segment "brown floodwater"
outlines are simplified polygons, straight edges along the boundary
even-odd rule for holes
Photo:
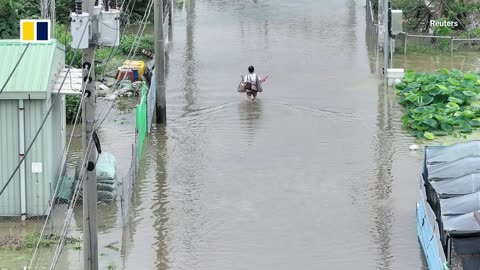
[[[154,127],[145,144],[144,156],[141,160],[132,209],[132,222],[126,230],[122,230],[119,204],[99,207],[99,248],[101,270],[112,264],[118,269],[332,269],[425,269],[416,233],[415,210],[423,152],[408,150],[411,143],[424,144],[410,136],[400,123],[402,112],[391,89],[385,89],[377,71],[383,62],[372,50],[373,46],[365,22],[365,1],[359,0],[262,0],[185,0],[176,4],[172,43],[168,45],[167,74],[168,125]],[[114,109],[101,132],[102,148],[117,157],[119,175],[126,175],[130,163],[131,145],[134,140],[134,112]],[[477,55],[423,56],[397,54],[393,66],[429,72],[443,67],[473,70],[479,65]],[[240,76],[253,64],[258,74],[269,77],[257,102],[252,103],[236,91]],[[69,248],[62,254],[59,269],[82,269],[82,252]],[[10,252],[11,264],[0,262],[0,266],[9,269],[18,268],[28,255]],[[81,142],[77,138],[70,154],[69,169],[74,170],[75,158],[81,155]],[[81,213],[76,212],[69,236],[81,236]],[[45,266],[53,251],[43,250]],[[58,214],[66,211],[59,207]]]

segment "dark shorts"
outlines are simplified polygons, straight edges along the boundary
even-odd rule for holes
[[[247,90],[246,93],[248,97],[249,97],[253,95],[253,97],[256,97],[257,96],[257,92],[259,91],[250,90]]]

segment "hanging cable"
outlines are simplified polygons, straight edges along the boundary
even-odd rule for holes
[[[59,166],[58,177],[55,187],[54,191],[49,201],[48,207],[46,213],[46,217],[39,237],[36,244],[32,257],[29,262],[29,269],[36,264],[37,253],[45,231],[48,222],[51,215],[52,215],[54,203],[55,203],[59,189],[59,188],[63,182],[61,171],[62,171],[62,166]],[[75,129],[80,117],[80,108],[82,105],[86,96],[83,94],[76,111],[76,115],[74,123],[68,143],[64,150],[62,154],[61,163],[59,164],[64,164],[69,149],[74,135]],[[84,93],[86,88],[86,84],[85,84],[81,93]],[[92,69],[90,69],[86,77],[90,76],[90,74]]]
[[[3,92],[7,85],[9,81],[15,72],[30,45],[30,43],[28,43],[25,48],[20,57],[16,63],[14,67],[7,78],[7,79],[4,84],[0,90],[0,95]]]
[[[147,22],[151,12],[151,8],[153,7],[153,2],[154,1],[150,0],[149,4],[148,4],[143,17],[141,25],[140,25],[134,40],[132,44],[132,46],[126,59],[132,61],[134,56],[135,58],[137,47],[138,49],[138,44],[140,41],[139,37],[143,36],[144,31],[146,27]],[[111,102],[110,106],[105,116],[97,128],[98,129],[103,123],[106,119],[113,108],[115,99],[114,98]],[[126,77],[125,75],[120,82],[118,82],[112,90],[117,90],[124,81],[125,81]],[[101,115],[106,107],[105,105],[99,114],[100,115]]]
[[[73,197],[73,203],[68,212],[67,219],[65,224],[64,229],[61,236],[61,240],[58,246],[50,269],[54,269],[61,253],[66,234],[66,229],[68,228],[71,218],[72,213],[79,195],[78,190],[79,185],[80,187],[80,182],[84,182],[84,177],[80,177],[82,180],[77,183],[77,187]],[[146,20],[142,30],[138,32],[133,44],[128,57],[126,58],[128,59],[132,53],[132,51],[135,56],[135,50],[133,48],[135,42],[139,42],[138,37],[142,35],[145,29]],[[149,6],[151,7],[147,9],[149,12],[146,16],[147,20],[152,6],[154,1],[151,1]],[[80,174],[81,175],[84,170],[85,166],[84,166],[86,158],[84,156],[84,160]],[[92,140],[92,137],[90,137],[89,142],[89,147]],[[102,125],[98,125],[95,130],[97,130]],[[138,49],[138,43],[136,47]],[[124,77],[122,81],[126,79]],[[106,119],[105,117],[102,122]],[[109,114],[107,113],[106,117]],[[113,106],[109,107],[112,108]],[[78,113],[77,116],[78,118]],[[97,160],[98,162],[98,157]]]
[[[118,53],[120,45],[112,48],[109,56],[106,61],[104,69],[102,73],[102,77],[101,81],[103,82],[105,77],[105,72],[108,66],[108,64],[114,56]],[[133,7],[135,6],[136,0],[134,0],[133,4],[127,17],[128,22],[126,26],[124,27],[120,36],[120,40],[123,37],[127,28],[130,24],[130,22],[129,18],[130,18],[133,11]],[[131,0],[129,0],[129,1],[127,4],[127,11],[129,5]],[[121,8],[122,8],[125,1],[126,0],[123,0],[123,2]]]

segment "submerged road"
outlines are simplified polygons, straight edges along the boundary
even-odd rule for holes
[[[421,152],[409,152],[408,147],[414,141],[401,127],[399,110],[391,91],[384,90],[376,74],[365,27],[365,0],[187,0],[175,7],[174,36],[169,48],[167,73],[168,127],[156,128],[146,143],[145,158],[141,165],[135,204],[135,214],[128,247],[123,259],[124,269],[193,269],[200,270],[223,269],[338,269],[422,269],[421,251],[416,237],[415,210],[419,180]],[[236,93],[238,81],[249,65],[254,65],[258,74],[270,76],[256,103],[247,102],[245,95]]]

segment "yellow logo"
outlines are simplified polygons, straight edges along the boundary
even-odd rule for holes
[[[50,20],[32,20],[26,19],[20,21],[20,40],[23,42],[39,43],[43,43],[50,42]]]

